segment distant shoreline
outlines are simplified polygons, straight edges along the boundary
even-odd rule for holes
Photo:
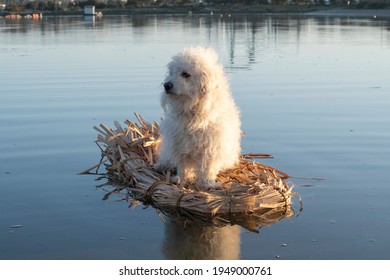
[[[149,14],[160,15],[212,15],[241,15],[246,14],[250,15],[275,14],[285,14],[309,16],[323,16],[346,17],[363,17],[386,18],[390,18],[390,9],[386,8],[382,9],[361,9],[353,7],[348,8],[342,7],[307,6],[289,5],[282,5],[280,6],[270,5],[246,6],[215,5],[211,6],[188,6],[166,7],[125,8],[111,8],[97,9],[95,10],[100,11],[105,15],[145,15]],[[76,11],[51,11],[37,12],[42,14],[45,16],[82,16],[84,11],[78,10]],[[23,11],[21,15],[31,14],[32,12]]]
[[[168,14],[177,15],[211,15],[209,14],[218,15],[225,15],[229,14],[232,15],[247,14],[251,15],[260,14],[286,14],[312,16],[326,16],[349,17],[365,17],[390,18],[390,9],[368,9],[346,8],[331,7],[305,6],[262,6],[258,7],[244,6],[238,8],[236,7],[225,7],[217,6],[215,7],[207,7],[200,9],[196,7],[173,7],[168,8],[164,7],[154,8],[110,9],[108,8],[100,10],[105,15],[134,15],[151,14],[164,15]]]
[[[305,13],[305,15],[314,16],[324,16],[351,17],[364,17],[385,18],[390,18],[390,9],[330,9],[326,10],[321,10],[309,12]]]

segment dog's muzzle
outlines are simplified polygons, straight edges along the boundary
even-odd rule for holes
[[[173,84],[171,82],[168,82],[164,83],[164,88],[167,94],[173,93],[171,91],[173,87]]]

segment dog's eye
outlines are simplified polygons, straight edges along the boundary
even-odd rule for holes
[[[181,75],[181,77],[186,78],[192,77],[191,76],[191,75],[185,72],[182,72]]]

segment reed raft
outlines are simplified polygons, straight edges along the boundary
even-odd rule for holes
[[[120,189],[127,189],[132,198],[152,206],[169,215],[179,215],[189,217],[193,220],[214,221],[212,222],[240,224],[252,230],[261,225],[270,225],[283,218],[293,216],[294,212],[291,207],[294,194],[291,184],[284,182],[288,175],[276,169],[259,163],[253,160],[258,154],[242,155],[239,164],[234,168],[224,171],[218,175],[217,181],[223,186],[219,189],[202,190],[195,185],[182,186],[173,182],[174,175],[169,172],[158,172],[153,166],[157,160],[157,153],[159,142],[159,127],[157,123],[149,123],[136,113],[138,124],[129,120],[125,121],[126,127],[122,127],[118,122],[114,122],[115,129],[102,124],[93,128],[99,132],[96,142],[102,151],[102,160],[96,165],[80,173],[86,174],[98,169],[101,165],[105,165],[109,177],[120,183]]]

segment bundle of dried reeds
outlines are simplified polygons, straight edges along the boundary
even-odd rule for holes
[[[125,188],[131,193],[133,198],[153,206],[166,213],[179,213],[195,219],[201,219],[219,217],[219,221],[227,220],[239,224],[244,216],[247,224],[249,215],[252,226],[245,226],[253,230],[257,226],[271,224],[283,218],[295,214],[291,208],[292,188],[285,181],[288,175],[273,168],[248,159],[258,155],[243,155],[238,166],[219,174],[217,179],[222,185],[221,189],[200,190],[195,186],[182,186],[172,182],[170,172],[162,173],[155,170],[153,166],[157,159],[157,152],[159,141],[159,127],[157,123],[150,123],[146,121],[140,115],[135,114],[139,124],[126,120],[127,127],[123,128],[118,122],[114,122],[115,129],[110,128],[103,124],[98,127],[94,127],[99,133],[97,142],[102,152],[102,162],[80,174],[90,173],[104,163],[109,162],[106,166],[108,172]]]

